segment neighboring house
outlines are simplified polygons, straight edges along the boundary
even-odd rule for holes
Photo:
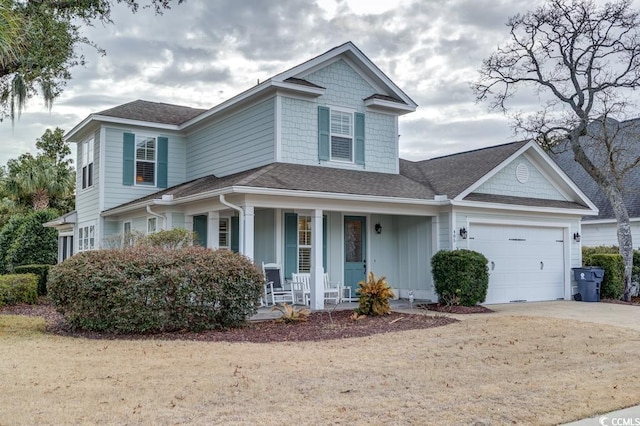
[[[239,251],[255,261],[282,263],[287,278],[294,272],[311,272],[313,282],[322,283],[323,269],[331,278],[355,289],[368,271],[385,276],[402,298],[412,291],[417,299],[435,299],[429,260],[438,249],[470,248],[484,252],[490,260],[491,276],[487,303],[532,300],[571,299],[572,293],[570,267],[581,265],[580,245],[571,238],[580,229],[580,218],[597,212],[595,206],[543,151],[533,142],[518,142],[415,163],[399,159],[398,116],[414,111],[418,106],[352,43],[347,43],[277,75],[211,109],[204,110],[144,101],[136,101],[91,115],[65,135],[67,140],[78,144],[78,179],[73,243],[77,252],[99,248],[107,241],[135,230],[146,233],[179,227],[195,230],[203,246]],[[312,286],[311,307],[323,308],[323,284]]]
[[[573,150],[566,144],[554,149],[556,152],[550,155],[561,168],[593,202],[599,210],[598,215],[583,217],[580,232],[583,246],[618,246],[617,231],[617,223],[613,209],[608,199],[596,183],[581,166],[575,161]],[[640,119],[618,122],[608,118],[609,134],[615,134],[615,142],[613,159],[618,162],[634,163],[640,156]],[[640,163],[625,175],[623,187],[623,197],[630,218],[633,246],[636,249],[640,248]],[[608,161],[609,157],[601,147],[601,142],[596,138],[592,141],[587,141],[584,145],[586,154],[597,164],[601,161]],[[589,132],[597,134],[599,125],[592,123],[589,128]]]

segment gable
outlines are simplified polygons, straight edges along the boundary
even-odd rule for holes
[[[568,201],[568,198],[564,196],[548,178],[523,154],[514,159],[494,175],[476,189],[472,193],[510,196],[528,198],[534,198],[547,200]]]
[[[326,91],[322,98],[324,103],[338,106],[356,108],[362,111],[364,99],[376,93],[373,87],[345,61],[341,59],[306,76],[306,80],[326,88]]]

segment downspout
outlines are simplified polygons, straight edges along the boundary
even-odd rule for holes
[[[150,206],[148,204],[146,207],[146,211],[151,215],[162,220],[162,227],[159,229],[165,230],[166,224],[166,218],[165,216],[152,211]]]
[[[239,212],[239,252],[244,255],[244,212],[242,208],[227,201],[226,200],[224,195],[220,193],[219,197],[219,201],[224,205]]]

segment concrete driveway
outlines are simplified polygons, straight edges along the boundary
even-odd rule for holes
[[[640,306],[627,305],[608,303],[594,303],[570,301],[553,301],[549,302],[534,302],[488,305],[486,306],[497,313],[491,315],[506,315],[529,316],[548,317],[573,320],[624,327],[640,331]],[[451,315],[462,320],[487,314],[476,314],[474,315]]]

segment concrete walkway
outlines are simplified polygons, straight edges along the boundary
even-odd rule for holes
[[[488,315],[532,316],[556,318],[622,327],[632,329],[640,332],[640,306],[606,303],[595,303],[568,301],[554,301],[550,302],[535,302],[487,305],[496,313],[488,314],[470,314],[466,315],[444,314],[460,320],[468,320]],[[567,424],[571,426],[585,426],[600,425],[604,426],[625,425],[640,426],[640,405],[596,416]],[[395,300],[391,302],[393,311],[410,313],[429,314],[433,312],[411,306],[407,300]],[[281,315],[277,312],[273,312],[268,308],[260,308],[259,312],[251,320],[261,320],[277,318]],[[327,305],[326,309],[356,309],[357,303],[343,303],[337,306]]]

